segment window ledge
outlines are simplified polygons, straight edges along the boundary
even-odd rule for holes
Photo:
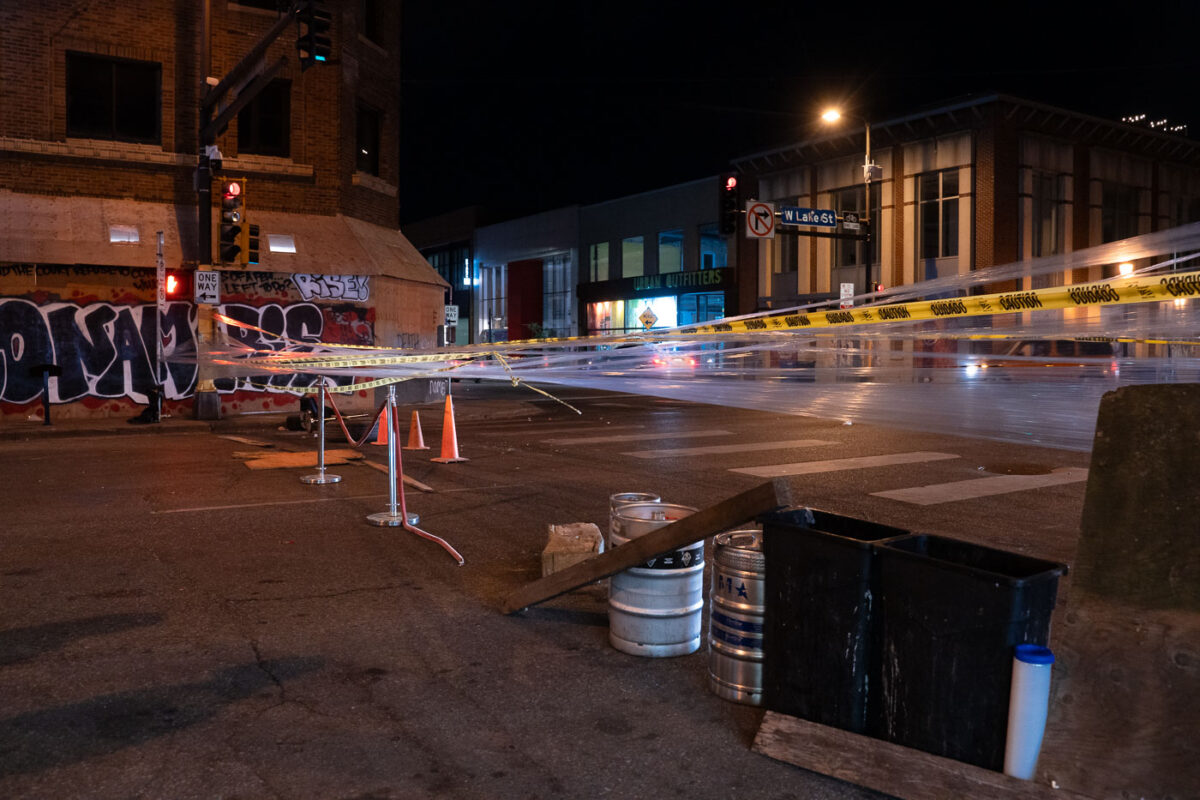
[[[158,144],[139,144],[109,140],[69,138],[61,141],[0,137],[0,151],[67,158],[113,161],[166,166],[195,165],[195,155],[166,152]]]
[[[299,164],[288,158],[268,156],[250,155],[239,155],[237,158],[223,158],[222,172],[242,172],[295,177],[311,177],[314,173],[313,165]]]
[[[352,174],[352,184],[356,186],[361,186],[372,191],[394,198],[398,196],[398,188],[382,179],[367,173],[357,171]]]

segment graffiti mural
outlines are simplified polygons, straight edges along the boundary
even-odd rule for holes
[[[37,364],[57,364],[63,374],[50,382],[50,403],[67,403],[86,398],[128,398],[137,403],[147,403],[147,394],[154,386],[158,317],[154,304],[124,305],[97,302],[84,305],[67,302],[36,303],[25,298],[0,298],[0,402],[25,405],[41,398],[43,386]],[[351,305],[323,306],[307,303],[253,305],[230,302],[216,309],[232,318],[266,330],[268,334],[220,325],[231,341],[257,350],[285,348],[284,338],[301,341],[372,345],[374,341],[374,310]],[[196,352],[196,307],[188,302],[168,302],[162,324],[164,363],[160,368],[166,400],[179,400],[194,394],[197,376],[197,364],[170,360],[174,356],[186,357]],[[310,385],[315,376],[290,374],[240,378],[225,378],[215,381],[217,391],[226,394],[242,390],[286,392],[289,388]],[[337,381],[342,384],[353,381],[348,377]]]
[[[0,301],[0,401],[23,404],[42,397],[42,378],[32,370],[39,364],[57,364],[63,372],[50,386],[51,403],[71,402],[89,396],[104,398],[129,397],[139,403],[147,403],[147,391],[153,388],[158,330],[156,309],[154,305],[124,306],[96,302],[84,306],[62,302],[39,305],[25,299],[7,298]],[[195,348],[195,309],[188,302],[170,302],[163,317],[164,355]],[[188,395],[195,389],[196,364],[167,364],[161,368],[166,398],[178,399]]]

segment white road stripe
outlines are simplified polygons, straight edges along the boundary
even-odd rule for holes
[[[565,445],[610,443],[628,441],[643,441],[711,436],[719,436],[734,435],[730,432],[725,430],[703,430],[701,431],[683,431],[671,433],[647,433],[592,437],[550,439],[542,440],[543,444]]]
[[[1004,475],[872,493],[876,496],[917,505],[930,505],[1038,488],[1086,481],[1089,470],[1081,468],[1063,468],[1044,475]]]
[[[821,446],[837,444],[833,441],[810,439],[749,443],[700,447],[635,451],[623,453],[623,455],[646,459],[679,456],[720,454]]]
[[[559,426],[529,429],[516,429],[504,431],[477,431],[477,435],[488,436],[512,436],[518,434],[534,434],[538,435],[564,433],[592,433],[604,431],[631,430],[642,429],[644,425],[631,424],[625,425],[589,426],[582,427]]]
[[[761,467],[732,469],[729,471],[768,478],[810,474],[927,462],[959,458],[958,455],[934,452],[919,451],[913,452],[820,461],[799,462]]]

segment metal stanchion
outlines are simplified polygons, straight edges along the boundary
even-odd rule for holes
[[[325,464],[325,378],[321,377],[319,383],[318,426],[318,455],[317,472],[300,478],[301,482],[307,484],[326,484],[337,483],[342,480],[341,476],[334,474],[327,474]]]
[[[398,513],[397,488],[401,479],[398,470],[399,439],[394,424],[396,413],[395,384],[388,386],[388,399],[384,417],[380,418],[380,424],[390,426],[388,444],[389,484],[389,511],[367,515],[367,521],[378,526],[404,526],[406,522],[405,514]],[[419,516],[412,512],[407,512],[407,525],[415,525],[419,523]]]

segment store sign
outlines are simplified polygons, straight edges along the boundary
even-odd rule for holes
[[[634,283],[633,288],[635,292],[670,290],[677,290],[691,288],[721,288],[724,284],[724,277],[721,270],[702,270],[698,271],[689,271],[637,277],[632,279]]]

